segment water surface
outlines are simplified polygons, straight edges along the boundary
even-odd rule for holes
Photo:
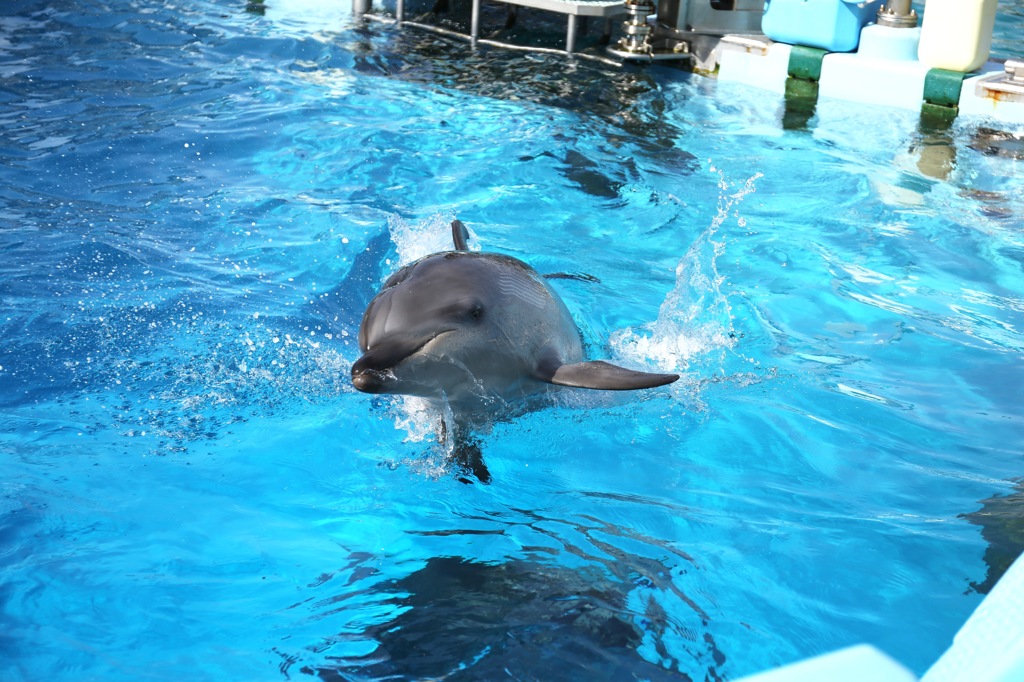
[[[727,679],[859,642],[873,643],[921,674],[980,600],[1005,534],[978,512],[1014,493],[1022,475],[1024,275],[1020,157],[993,145],[985,121],[959,121],[948,130],[922,130],[913,113],[822,102],[804,126],[794,127],[772,95],[664,69],[617,68],[465,46],[413,31],[353,25],[344,3],[268,4],[261,13],[223,1],[159,7],[119,0],[92,6],[19,0],[0,16],[0,592],[0,671],[5,679],[414,679]],[[455,216],[470,225],[476,246],[522,258],[543,272],[583,272],[599,281],[556,280],[593,357],[683,374],[670,388],[622,396],[569,391],[547,408],[495,426],[482,442],[493,484],[461,484],[446,465],[431,416],[410,402],[359,395],[348,383],[360,315],[376,288],[403,262],[446,245],[446,225]],[[1013,49],[1020,3],[1002,3],[996,48]]]

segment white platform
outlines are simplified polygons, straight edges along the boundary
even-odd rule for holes
[[[1002,577],[955,636],[952,645],[924,675],[921,682],[1024,682],[1024,556],[1022,554]]]
[[[1015,561],[954,637],[951,645],[919,682],[1024,682],[1024,554]],[[893,659],[872,646],[860,645],[743,678],[737,682],[916,682],[915,676]],[[907,622],[906,627],[912,629],[915,624]],[[898,658],[900,652],[890,652]]]
[[[846,101],[854,101],[920,111],[923,103],[924,84],[929,68],[918,60],[899,57],[894,45],[892,54],[872,50],[877,44],[868,46],[867,53],[835,53],[824,55],[818,89],[818,98]],[[718,79],[724,82],[737,82],[780,94],[784,93],[792,47],[781,43],[774,43],[764,37],[725,36],[717,47]],[[1024,102],[994,95],[978,85],[984,81],[997,78],[1003,73],[1003,63],[990,61],[964,79],[958,104],[960,116],[980,116],[1015,124],[1024,124]],[[869,26],[864,31],[878,28]]]
[[[719,44],[718,50],[719,80],[739,83],[768,90],[780,94],[784,94],[789,62],[792,46],[782,43],[775,43],[764,37],[736,36],[725,36]]]
[[[745,678],[738,682],[916,682],[916,677],[904,667],[875,648],[868,645],[860,645],[810,659]]]

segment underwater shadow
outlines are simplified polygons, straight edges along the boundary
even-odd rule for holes
[[[981,501],[982,509],[961,516],[971,523],[980,526],[982,538],[988,543],[983,557],[987,568],[986,576],[982,582],[970,582],[971,589],[982,594],[987,594],[1007,571],[1012,563],[1024,553],[1024,481],[1020,481],[1015,487],[1017,491],[1005,496],[995,496]]]
[[[442,679],[452,681],[504,679],[527,680],[649,680],[655,682],[693,682],[695,678],[685,673],[667,670],[643,658],[637,650],[646,639],[637,615],[626,610],[627,586],[598,575],[596,570],[575,570],[520,561],[497,564],[477,562],[458,557],[433,557],[422,568],[405,577],[385,583],[382,591],[395,595],[386,601],[401,614],[386,623],[369,627],[365,634],[377,641],[378,649],[362,659],[348,659],[338,667],[302,667],[301,672],[327,681],[378,679]],[[721,680],[713,667],[697,680]]]

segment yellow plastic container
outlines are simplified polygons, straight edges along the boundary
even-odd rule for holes
[[[918,55],[919,60],[930,67],[962,72],[974,71],[984,64],[989,55],[997,4],[997,0],[927,0],[924,11]]]

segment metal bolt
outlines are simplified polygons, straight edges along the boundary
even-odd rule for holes
[[[656,8],[651,0],[626,0],[624,8],[629,17],[622,25],[626,36],[619,40],[619,46],[626,52],[638,54],[651,53],[651,48],[648,39],[652,29],[647,22],[647,17],[655,13]]]
[[[1024,61],[1008,59],[1004,65],[1005,72],[1009,81],[1015,84],[1024,84]]]
[[[918,15],[911,7],[911,0],[889,0],[884,6],[880,7],[877,16],[877,24],[883,26],[898,28],[915,28],[918,24]]]

